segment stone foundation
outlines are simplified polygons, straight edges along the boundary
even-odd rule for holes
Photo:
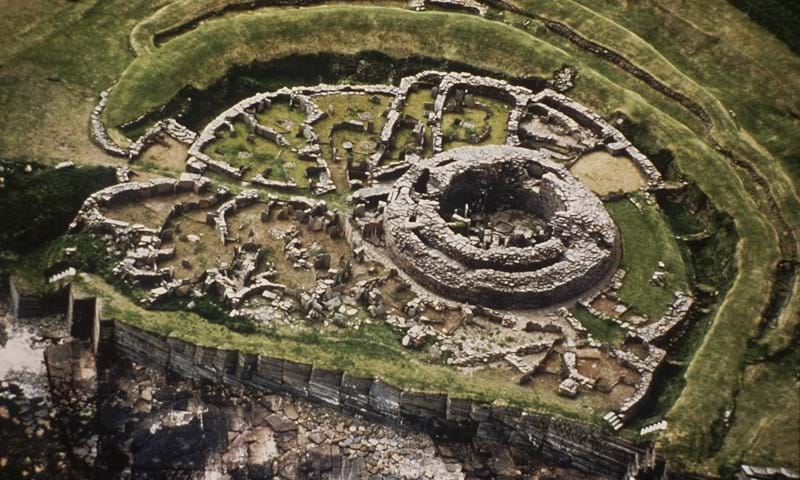
[[[618,254],[619,245],[615,226],[598,199],[565,170],[538,152],[514,147],[466,147],[446,152],[414,166],[396,182],[383,216],[386,246],[396,264],[425,286],[448,297],[465,302],[501,307],[543,307],[575,297],[602,280],[610,271]],[[473,236],[456,233],[442,214],[456,198],[481,195],[494,190],[503,191],[518,208],[544,218],[552,227],[552,237],[523,247],[497,243],[495,233],[485,228]]]

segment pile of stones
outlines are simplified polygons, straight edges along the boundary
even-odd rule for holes
[[[21,320],[16,318],[8,303],[3,298],[0,302],[0,437],[4,440],[0,452],[0,478],[57,478],[67,473],[69,468],[67,453],[61,443],[61,433],[58,427],[59,412],[54,404],[49,391],[47,375],[43,360],[44,351],[51,345],[69,336],[62,315]]]

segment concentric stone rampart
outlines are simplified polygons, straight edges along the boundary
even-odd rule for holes
[[[602,280],[609,272],[618,257],[617,229],[599,199],[562,167],[548,159],[545,152],[505,146],[482,147],[466,147],[448,151],[414,165],[396,183],[384,212],[384,228],[387,247],[394,261],[404,270],[428,288],[456,300],[496,307],[543,307],[573,298]],[[513,246],[506,242],[495,243],[483,238],[455,232],[451,220],[442,215],[456,196],[479,194],[501,191],[515,207],[545,220],[551,229],[549,238],[526,246]]]

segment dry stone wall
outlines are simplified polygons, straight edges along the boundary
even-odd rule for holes
[[[103,346],[136,362],[175,373],[189,379],[289,394],[296,397],[339,408],[351,413],[392,424],[471,441],[489,453],[496,445],[511,446],[520,460],[543,458],[548,461],[569,465],[588,473],[612,479],[624,478],[637,468],[650,471],[662,465],[649,451],[632,445],[592,425],[542,414],[530,413],[518,408],[502,407],[447,395],[402,390],[379,380],[352,377],[344,373],[317,368],[312,365],[258,355],[194,345],[175,338],[160,336],[117,321],[103,321]]]
[[[618,242],[616,228],[599,200],[562,168],[533,151],[514,147],[489,146],[485,147],[465,147],[440,154],[415,166],[396,182],[383,215],[386,245],[394,261],[422,284],[449,297],[467,302],[506,307],[542,307],[574,297],[606,276],[618,256]],[[482,188],[499,188],[513,191],[516,201],[526,209],[542,215],[553,227],[552,237],[546,241],[525,247],[496,245],[490,237],[488,248],[476,246],[482,239],[456,233],[440,214],[453,190],[471,190],[476,192]]]
[[[392,147],[392,142],[400,126],[411,120],[402,112],[409,95],[422,86],[432,86],[435,93],[430,116],[415,120],[414,134],[421,140],[427,130],[431,133],[432,153],[440,153],[444,148],[442,121],[446,103],[454,96],[460,99],[473,95],[491,96],[512,106],[507,125],[506,145],[520,146],[524,137],[584,153],[594,150],[604,150],[614,155],[625,155],[637,165],[647,180],[645,189],[654,189],[663,186],[661,176],[649,160],[627,141],[621,133],[587,108],[558,93],[548,89],[536,93],[500,80],[463,73],[426,71],[402,79],[398,87],[381,85],[320,85],[313,87],[283,88],[273,92],[260,93],[243,100],[217,116],[198,135],[169,118],[158,122],[128,148],[119,147],[110,137],[101,121],[102,111],[106,104],[107,92],[103,93],[91,119],[92,137],[99,146],[111,154],[135,159],[148,146],[165,133],[190,146],[186,163],[186,170],[197,174],[212,171],[240,181],[244,175],[244,167],[237,167],[208,155],[204,150],[220,133],[233,130],[233,122],[240,121],[248,125],[250,131],[293,151],[304,161],[309,162],[316,178],[310,179],[312,193],[319,195],[336,190],[327,161],[323,157],[318,134],[315,130],[316,124],[328,116],[316,103],[315,97],[325,95],[378,95],[392,97],[376,150],[370,157],[367,174],[371,180],[380,179],[387,167],[383,165]],[[258,123],[255,114],[265,111],[276,101],[287,101],[306,116],[300,128],[307,145],[301,148],[292,147],[280,133]],[[582,139],[577,144],[560,135],[530,130],[524,121],[532,115],[541,115],[543,111],[545,120],[566,126],[570,136]],[[257,175],[250,181],[264,187],[296,191],[302,190],[294,180],[278,180]],[[470,2],[448,2],[439,3],[472,7]],[[401,159],[398,164],[409,163]]]
[[[409,3],[409,8],[417,11],[421,11],[425,10],[426,6],[470,12],[475,13],[481,16],[485,16],[488,11],[488,6],[474,0],[411,0]]]
[[[15,286],[14,282],[9,280],[7,286],[12,311],[17,318],[33,318],[61,314],[66,312],[71,300],[71,289],[68,285],[46,296],[32,295],[25,292],[21,291]]]
[[[109,90],[100,93],[100,100],[94,109],[90,117],[90,136],[99,147],[111,155],[131,159],[137,158],[146,147],[156,142],[162,134],[166,134],[182,143],[187,144],[193,143],[197,134],[172,118],[163,120],[156,123],[127,148],[121,147],[111,138],[102,121],[102,114],[107,102]]]

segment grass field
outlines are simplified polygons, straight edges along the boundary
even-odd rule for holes
[[[734,415],[729,431],[719,445],[715,457],[716,462],[721,465],[732,465],[742,461],[756,465],[775,464],[790,465],[797,469],[798,459],[797,441],[798,431],[796,427],[800,424],[800,399],[797,394],[800,384],[797,375],[800,365],[800,352],[795,349],[784,357],[768,362],[761,361],[749,362],[745,365],[735,404]],[[771,415],[763,415],[766,410]]]
[[[204,21],[156,46],[154,35],[179,27],[236,1],[219,0],[64,2],[53,7],[37,0],[2,20],[17,39],[0,47],[0,157],[32,156],[49,162],[73,158],[88,163],[113,163],[85,138],[85,123],[98,92],[117,81],[105,119],[115,126],[168,102],[186,85],[201,89],[221,79],[230,68],[296,54],[322,52],[352,54],[368,46],[399,59],[420,53],[516,77],[547,76],[562,63],[576,66],[581,73],[571,95],[608,118],[620,112],[643,129],[633,140],[642,150],[670,149],[682,174],[696,182],[715,206],[733,216],[740,240],[735,257],[739,273],[685,372],[685,386],[667,416],[671,427],[660,440],[670,462],[686,469],[713,474],[737,462],[763,463],[778,462],[798,467],[800,440],[786,435],[788,425],[800,430],[799,420],[786,408],[797,404],[796,355],[754,360],[750,339],[758,338],[773,353],[791,349],[797,333],[800,287],[795,285],[775,328],[762,335],[759,324],[772,290],[776,262],[791,252],[791,241],[777,242],[787,229],[800,235],[800,206],[797,189],[800,177],[799,110],[800,58],[738,10],[721,0],[643,2],[514,0],[529,16],[491,15],[508,23],[459,14],[435,12],[415,13],[395,8],[340,6],[230,13]],[[684,94],[708,112],[710,130],[692,113],[630,74],[545,28],[536,16],[561,21],[584,37],[612,48],[668,86]],[[627,223],[661,231],[663,220],[611,204],[610,210],[622,223],[627,256],[640,255],[647,266],[653,259],[641,230],[624,230]],[[770,190],[754,186],[751,176],[717,151],[716,143],[753,166]],[[665,298],[643,296],[628,286],[624,294],[655,314]],[[718,428],[722,413],[731,406],[738,410],[729,429]],[[666,234],[653,237],[679,259]],[[629,274],[646,280],[648,272],[636,265]],[[192,322],[180,321],[173,328],[192,333]],[[155,317],[143,323],[159,328]]]
[[[589,332],[593,338],[603,343],[607,343],[617,347],[621,344],[625,337],[625,332],[617,325],[609,321],[600,319],[591,314],[587,309],[579,305],[572,309],[573,314]]]
[[[262,174],[267,168],[271,171],[265,178],[280,181],[294,181],[299,187],[308,187],[308,181],[305,174],[305,169],[310,163],[301,161],[290,148],[280,146],[276,143],[257,136],[251,141],[247,140],[249,133],[246,125],[241,122],[233,122],[234,132],[224,132],[221,137],[209,143],[206,147],[204,152],[213,158],[226,162],[236,167],[248,167],[243,178],[249,180],[254,176]]]
[[[657,207],[646,204],[645,199],[639,196],[637,200],[642,207],[641,211],[630,201],[626,199],[606,203],[606,207],[621,231],[624,252],[622,266],[626,271],[625,281],[619,293],[620,299],[633,306],[635,310],[653,320],[661,318],[673,300],[673,291],[688,291],[686,268],[673,235]],[[650,284],[651,277],[658,268],[658,261],[664,262],[667,275],[663,287],[655,287]]]
[[[100,91],[109,87],[134,57],[128,46],[128,34],[137,23],[153,13],[167,2],[143,0],[126,1],[120,0],[76,2],[31,0],[22,7],[18,5],[3,7],[3,18],[10,18],[9,23],[18,24],[14,19],[29,7],[40,9],[41,17],[27,22],[26,28],[10,41],[0,42],[0,157],[13,158],[28,156],[51,163],[80,159],[81,163],[120,164],[119,160],[104,154],[95,147],[86,134],[87,119]],[[10,36],[13,30],[4,30]]]

